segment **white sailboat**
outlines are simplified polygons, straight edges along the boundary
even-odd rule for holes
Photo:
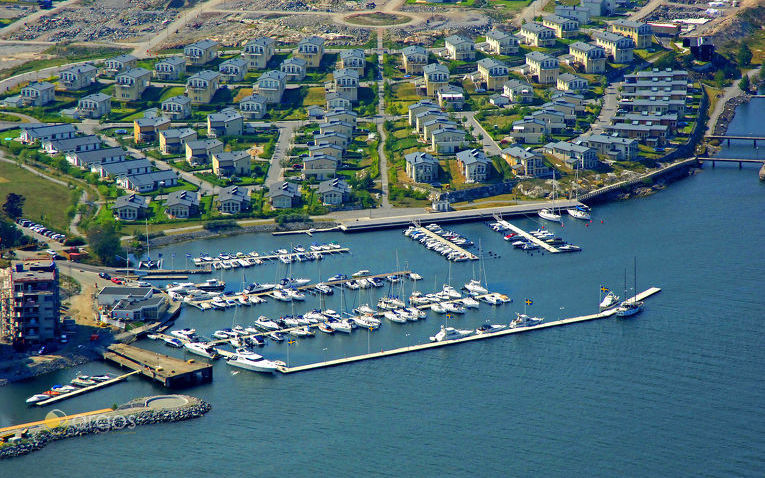
[[[555,208],[556,192],[556,188],[555,173],[553,170],[553,185],[552,200],[553,206],[550,208],[545,208],[541,209],[538,213],[539,217],[543,219],[556,222],[560,222],[561,218],[561,215],[558,211],[557,213]]]
[[[568,213],[571,217],[578,219],[585,220],[591,220],[590,208],[584,205],[566,209]],[[578,201],[578,172],[579,168],[577,168],[575,172],[575,197]],[[583,167],[583,158],[582,163],[581,167]]]
[[[637,300],[636,264],[636,257],[634,260],[634,288],[635,296],[626,299],[616,308],[615,315],[619,317],[629,317],[637,314],[643,310],[643,302]],[[625,271],[625,297],[627,297],[626,278],[626,268]]]

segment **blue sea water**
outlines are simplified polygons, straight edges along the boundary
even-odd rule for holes
[[[631,319],[607,319],[292,375],[268,377],[244,371],[236,374],[221,360],[215,364],[213,383],[186,391],[211,402],[214,410],[200,419],[54,443],[32,455],[0,463],[1,476],[111,475],[206,476],[218,473],[269,476],[763,476],[765,472],[765,313],[765,251],[765,184],[757,180],[756,166],[717,165],[676,183],[651,197],[596,206],[591,225],[568,218],[554,230],[585,250],[571,255],[527,254],[514,250],[483,223],[464,224],[451,227],[483,245],[484,261],[452,265],[396,230],[352,235],[322,234],[312,240],[334,240],[351,248],[351,254],[291,267],[292,275],[316,279],[366,268],[378,273],[406,267],[425,276],[417,287],[428,291],[450,279],[455,287],[484,272],[491,289],[510,294],[515,303],[493,308],[485,305],[452,322],[459,328],[474,328],[485,321],[506,322],[523,310],[523,298],[534,299],[528,312],[551,320],[594,312],[604,282],[623,296],[626,269],[628,290],[634,287],[633,260],[637,258],[637,289],[659,286],[663,292],[647,300],[645,312]],[[261,350],[264,355],[298,364],[423,342],[438,329],[442,319],[432,314],[424,321],[402,325],[388,323],[368,337],[362,330],[348,336],[302,339],[292,346],[271,344]],[[267,251],[285,243],[308,243],[310,238],[249,235],[168,246],[161,251],[180,265],[186,252]],[[73,377],[69,370],[0,389],[0,426],[39,419],[42,411],[22,406],[25,397]],[[270,302],[237,313],[185,310],[177,324],[207,334],[222,327],[291,312],[291,306]],[[166,391],[140,378],[65,402],[58,407],[71,414]],[[763,134],[763,100],[741,107],[728,132]],[[247,270],[247,281],[269,282],[289,272],[275,264]],[[730,157],[760,154],[742,143],[721,152]],[[82,365],[84,374],[117,370],[106,363]],[[184,354],[145,340],[139,345],[180,357]],[[223,279],[233,285],[241,281],[241,271],[224,272]],[[532,218],[514,221],[526,229],[537,228],[540,221]],[[344,298],[350,305],[370,299],[353,292]],[[318,305],[311,298],[295,309],[296,313]],[[340,309],[338,292],[327,305]],[[403,294],[408,296],[413,284],[407,281]]]

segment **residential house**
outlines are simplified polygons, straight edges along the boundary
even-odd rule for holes
[[[415,117],[415,128],[418,133],[424,133],[424,125],[432,120],[440,118],[449,121],[449,117],[441,110],[437,108],[432,108],[434,109],[429,109],[420,111]]]
[[[345,121],[333,120],[335,121],[326,122],[319,125],[319,130],[320,134],[326,134],[332,132],[337,132],[343,134],[347,136],[352,137],[353,133],[355,129],[355,123],[350,123]]]
[[[431,135],[431,150],[438,154],[453,154],[459,149],[463,148],[467,143],[466,136],[466,132],[460,128],[453,126],[445,126],[434,131]]]
[[[579,22],[576,20],[569,17],[566,17],[553,14],[554,15],[547,15],[543,17],[543,26],[553,29],[557,38],[570,38],[576,36],[579,30]]]
[[[178,120],[188,118],[191,114],[191,100],[188,96],[182,95],[178,95],[165,99],[161,104],[161,110],[163,115],[173,120]]]
[[[136,143],[149,142],[157,141],[159,132],[170,128],[170,120],[162,116],[152,116],[135,119],[133,123],[134,125],[134,140]]]
[[[251,208],[251,204],[249,192],[247,188],[236,186],[230,186],[221,189],[218,195],[218,208],[222,213],[231,214],[238,214]]]
[[[412,75],[417,75],[422,74],[424,68],[428,62],[428,51],[422,46],[415,45],[403,48],[401,52],[402,54],[402,61],[405,73]]]
[[[40,260],[32,262],[26,261],[12,261],[9,268],[0,270],[3,285],[2,320],[0,326],[4,351],[10,359],[13,352],[28,352],[24,361],[31,360],[31,356],[37,355],[41,344],[57,343],[61,337],[61,299],[59,293],[59,271],[54,260]],[[21,430],[19,435],[27,436],[26,430]],[[5,433],[6,438],[14,438],[13,434]],[[10,440],[11,444],[17,440]]]
[[[355,69],[340,69],[333,72],[333,83],[334,91],[349,99],[354,103],[358,101],[359,74]]]
[[[445,39],[445,46],[447,53],[447,57],[452,60],[461,61],[471,61],[475,59],[475,46],[473,41],[460,35],[451,35]]]
[[[217,139],[207,139],[199,140],[187,141],[185,145],[186,160],[189,165],[194,166],[210,162],[213,154],[223,152],[224,146],[222,142]]]
[[[649,114],[662,114],[675,113],[680,117],[684,116],[685,104],[685,100],[673,100],[668,97],[665,97],[660,94],[655,96],[649,96],[644,99],[622,98],[619,102],[619,108],[629,113],[641,113],[645,112]]]
[[[197,140],[197,133],[194,129],[188,128],[174,128],[172,129],[167,129],[159,132],[159,145],[160,151],[164,154],[179,154],[185,151],[185,146],[187,142]]]
[[[633,62],[633,52],[635,44],[632,38],[608,31],[596,32],[593,36],[597,45],[603,48],[615,64],[627,64]]]
[[[540,110],[547,111],[557,111],[564,115],[566,124],[571,125],[575,124],[576,116],[578,112],[577,105],[568,102],[562,99],[556,99],[542,105]]]
[[[352,124],[356,124],[358,116],[358,113],[352,110],[339,108],[330,110],[325,114],[325,122],[339,121],[343,121]]]
[[[143,93],[150,84],[151,72],[143,68],[134,68],[118,74],[115,79],[115,84],[114,97],[121,101],[136,101],[140,99]]]
[[[558,76],[556,84],[557,89],[561,91],[579,92],[588,90],[589,85],[588,80],[579,76],[568,73],[563,73]]]
[[[203,70],[193,75],[187,79],[186,86],[186,94],[190,99],[192,104],[209,104],[220,86],[221,75],[217,72],[209,70]]]
[[[559,63],[557,58],[545,54],[537,51],[529,52],[525,57],[526,64],[529,67],[531,74],[537,78],[537,82],[543,84],[556,84],[559,71]]]
[[[199,195],[195,192],[182,190],[180,191],[174,191],[168,194],[164,204],[165,212],[170,218],[185,219],[198,214],[199,210]]]
[[[20,93],[22,104],[25,106],[42,106],[52,102],[55,100],[55,87],[52,83],[46,82],[30,82],[28,85],[22,88]]]
[[[667,68],[663,70],[654,67],[652,70],[647,70],[625,75],[625,84],[628,84],[642,82],[658,82],[679,81],[683,81],[687,82],[688,78],[688,72],[684,70],[676,70],[671,68]]]
[[[64,70],[59,73],[59,84],[64,90],[73,91],[85,89],[95,82],[98,70],[94,65],[87,63],[79,65],[73,66]]]
[[[698,36],[700,37],[687,37],[683,38],[683,47],[690,49],[691,54],[696,60],[704,62],[710,62],[714,58],[715,50],[715,46],[711,37]]]
[[[405,155],[406,167],[406,174],[413,182],[420,183],[432,183],[438,181],[439,171],[439,164],[438,160],[428,153],[424,152],[414,152]]]
[[[299,41],[295,56],[306,60],[307,64],[309,68],[319,68],[324,52],[324,39],[317,36],[309,36]]]
[[[616,161],[633,161],[637,159],[639,151],[638,146],[638,141],[634,139],[618,137],[600,134],[593,134],[586,136],[581,136],[578,141],[581,145],[595,149],[597,153],[606,156],[611,160]]]
[[[637,140],[650,146],[659,146],[664,144],[668,136],[669,127],[665,125],[657,124],[616,123],[605,127],[606,134],[627,138],[632,138]]]
[[[29,144],[39,141],[66,139],[72,138],[76,136],[77,132],[71,124],[60,124],[56,125],[41,123],[22,124],[19,139],[22,143]]]
[[[264,117],[267,111],[267,99],[259,94],[253,94],[242,98],[239,102],[239,112],[247,119],[260,119]]]
[[[441,129],[446,128],[458,128],[459,125],[445,116],[439,116],[425,122],[422,126],[422,136],[425,142],[432,142],[433,133]]]
[[[243,81],[248,70],[247,61],[240,57],[236,57],[224,61],[220,63],[218,71],[222,75],[224,80],[228,83],[234,83]]]
[[[330,143],[318,143],[314,145],[308,147],[310,157],[322,155],[330,156],[335,158],[339,161],[343,156],[344,152],[344,148],[338,145]]]
[[[262,74],[256,81],[253,88],[253,93],[259,94],[265,98],[269,104],[276,104],[280,103],[283,94],[286,87],[286,74],[283,72],[274,70],[270,70]]]
[[[569,53],[573,56],[576,63],[583,66],[585,73],[596,74],[605,73],[606,54],[605,49],[599,46],[578,41],[569,45]]]
[[[547,131],[554,134],[563,133],[566,128],[566,115],[554,109],[541,109],[531,113],[529,117],[542,122],[546,125]]]
[[[424,67],[423,72],[426,88],[426,95],[431,97],[436,96],[437,92],[448,84],[449,80],[449,71],[446,66],[438,63],[431,63]]]
[[[125,71],[135,68],[137,64],[137,58],[129,54],[125,54],[104,60],[104,74],[110,76],[114,76]]]
[[[130,194],[117,197],[114,203],[111,207],[112,212],[117,219],[128,221],[136,220],[144,217],[148,211],[148,198],[134,194]]]
[[[251,171],[250,161],[251,157],[247,151],[237,151],[225,152],[212,153],[212,167],[213,173],[219,177],[229,177],[236,176],[240,177],[249,176]]]
[[[616,11],[616,0],[580,0],[580,6],[589,10],[590,17],[601,16],[608,16],[613,15]]]
[[[101,93],[95,93],[86,96],[78,100],[76,111],[77,116],[81,118],[88,118],[95,119],[103,117],[111,112],[111,96]]]
[[[416,126],[416,118],[419,113],[430,110],[439,110],[439,105],[427,99],[424,99],[408,106],[408,121],[410,126]]]
[[[457,152],[456,157],[458,162],[466,183],[484,182],[490,174],[491,162],[486,156],[482,150],[474,149]]]
[[[335,178],[324,181],[319,184],[318,191],[319,197],[323,205],[330,206],[336,206],[341,204],[347,200],[350,195],[350,187],[346,181],[338,178]]]
[[[208,63],[217,58],[219,46],[218,42],[206,39],[187,45],[184,49],[184,56],[188,65],[200,66]]]
[[[154,70],[154,77],[162,81],[175,81],[180,80],[182,76],[186,74],[186,63],[184,58],[180,56],[170,56],[162,59],[155,63]]]
[[[90,151],[101,148],[102,144],[100,137],[96,135],[89,135],[85,136],[78,136],[67,139],[50,139],[42,141],[41,144],[44,151],[49,154],[54,155],[60,153],[66,153]]]
[[[319,120],[323,119],[323,118],[326,113],[324,109],[317,105],[309,105],[306,107],[306,111],[309,121]]]
[[[110,148],[99,148],[94,150],[84,151],[78,151],[66,153],[65,158],[72,165],[85,169],[89,169],[94,165],[126,161],[127,153],[122,147],[112,147]]]
[[[140,193],[148,193],[163,187],[172,187],[178,184],[177,174],[171,170],[161,170],[142,174],[122,177],[117,179],[117,184],[124,189]]]
[[[508,76],[509,68],[503,63],[491,58],[483,58],[477,62],[478,73],[480,74],[482,80],[485,84],[487,90],[493,91],[502,90],[504,83],[508,81]]]
[[[631,38],[638,49],[642,49],[649,48],[652,43],[652,30],[650,25],[643,23],[630,20],[621,20],[621,19],[612,23],[610,27],[612,32],[618,34]]]
[[[556,5],[554,9],[554,14],[563,17],[574,19],[581,25],[589,23],[590,17],[590,12],[588,8],[580,6]]]
[[[303,171],[302,175],[304,179],[309,179],[313,178],[319,181],[334,177],[335,176],[339,161],[337,157],[324,154],[315,154],[303,159]]]
[[[259,37],[248,41],[245,45],[242,52],[242,56],[248,63],[248,70],[254,70],[265,69],[268,63],[274,54],[275,50],[275,42],[272,38],[266,37]]]
[[[291,208],[297,206],[297,205],[301,196],[298,184],[284,181],[283,183],[272,186],[266,196],[270,199],[270,204],[274,209]]]
[[[531,46],[548,48],[554,46],[556,41],[556,34],[554,30],[536,22],[527,22],[521,26],[519,35],[524,39],[524,43]]]
[[[92,165],[90,169],[92,173],[96,174],[102,179],[113,179],[125,176],[132,176],[151,172],[152,168],[152,163],[144,158],[139,159],[132,159],[125,161],[109,163],[97,164]]]
[[[243,134],[243,117],[239,112],[234,109],[229,107],[222,110],[220,112],[209,114],[207,118],[208,137],[239,136]]]
[[[518,53],[519,49],[519,43],[518,38],[513,35],[497,29],[493,29],[486,33],[486,42],[488,43],[491,53],[497,55],[509,55]]]
[[[668,127],[668,133],[673,133],[676,131],[678,119],[678,114],[674,113],[658,114],[650,114],[647,112],[640,113],[630,113],[618,114],[611,119],[612,124],[625,123],[651,125],[656,124],[663,125]]]
[[[326,93],[326,104],[327,110],[338,109],[352,109],[352,104],[350,100],[339,93],[330,91]]]
[[[503,95],[507,97],[512,103],[528,103],[533,101],[534,95],[533,87],[526,82],[515,79],[512,79],[504,83],[503,88]]]
[[[464,88],[454,85],[447,85],[440,89],[437,94],[439,106],[444,109],[458,111],[463,109],[465,102]]]
[[[583,95],[570,92],[562,92],[553,93],[551,96],[551,100],[561,100],[575,105],[575,109],[576,113],[583,113],[585,110],[585,99]]]
[[[552,156],[562,160],[570,167],[574,169],[593,169],[597,167],[599,163],[596,150],[585,146],[562,141],[548,143],[544,147],[545,151]]]
[[[336,132],[332,132],[324,134],[314,134],[314,145],[331,144],[337,146],[343,149],[347,148],[351,141],[351,139],[349,136]]]
[[[286,76],[286,81],[301,81],[305,78],[307,71],[307,63],[304,59],[296,57],[292,57],[284,60],[281,64],[280,69]]]
[[[341,69],[351,69],[356,71],[360,77],[364,75],[366,63],[366,58],[363,49],[353,48],[355,49],[345,49],[341,50],[339,56]]]
[[[501,150],[501,157],[508,163],[516,174],[520,176],[535,177],[546,177],[550,175],[553,170],[545,165],[545,159],[540,150],[533,150],[527,149],[517,146],[512,146]]]
[[[493,105],[501,108],[502,107],[508,106],[510,103],[510,99],[505,96],[503,96],[499,94],[495,94],[489,97],[489,103]]]
[[[513,129],[510,135],[515,142],[530,143],[539,143],[543,135],[547,134],[549,132],[545,123],[538,119],[534,119],[530,117],[526,117],[526,118],[513,122]]]

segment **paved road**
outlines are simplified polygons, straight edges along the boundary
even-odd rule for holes
[[[284,172],[280,161],[288,157],[293,137],[295,130],[299,128],[307,122],[303,121],[283,121],[274,123],[279,129],[279,137],[271,161],[265,184],[270,189],[284,180]]]
[[[527,22],[531,22],[536,17],[543,14],[543,11],[546,6],[551,0],[535,0],[530,4],[521,10],[519,14],[511,21],[515,26],[520,27],[524,20]]]
[[[595,122],[591,124],[590,132],[594,134],[602,134],[607,126],[611,124],[611,119],[615,116],[618,109],[618,88],[621,83],[612,83],[607,86],[605,90],[605,94],[603,98],[603,105],[599,115]]]
[[[485,153],[489,156],[499,155],[502,149],[499,145],[475,118],[475,112],[471,111],[466,112],[458,112],[454,114],[458,117],[462,117],[467,118],[467,124],[473,126],[474,130],[474,136],[482,135],[482,139],[481,141]]]
[[[386,114],[385,110],[386,106],[384,96],[384,87],[386,80],[383,74],[383,36],[384,30],[378,28],[377,35],[377,42],[379,73],[378,82],[378,109],[379,117],[376,121],[378,132],[380,139],[378,146],[379,169],[380,175],[381,197],[381,207],[386,210],[392,209],[389,199],[389,192],[388,159],[384,150],[384,146],[387,136],[383,126],[384,121],[392,118]]]

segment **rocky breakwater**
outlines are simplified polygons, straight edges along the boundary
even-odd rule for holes
[[[751,100],[751,96],[747,94],[741,94],[741,95],[730,98],[725,104],[722,111],[715,124],[714,135],[725,135],[730,123],[734,118],[737,107],[743,104],[747,103]]]
[[[135,399],[111,411],[68,417],[57,410],[48,413],[44,421],[25,428],[19,427],[15,436],[0,444],[0,460],[24,455],[41,449],[51,442],[64,439],[113,431],[134,430],[137,426],[182,421],[200,417],[212,409],[211,404],[198,398],[184,395],[164,395]]]

